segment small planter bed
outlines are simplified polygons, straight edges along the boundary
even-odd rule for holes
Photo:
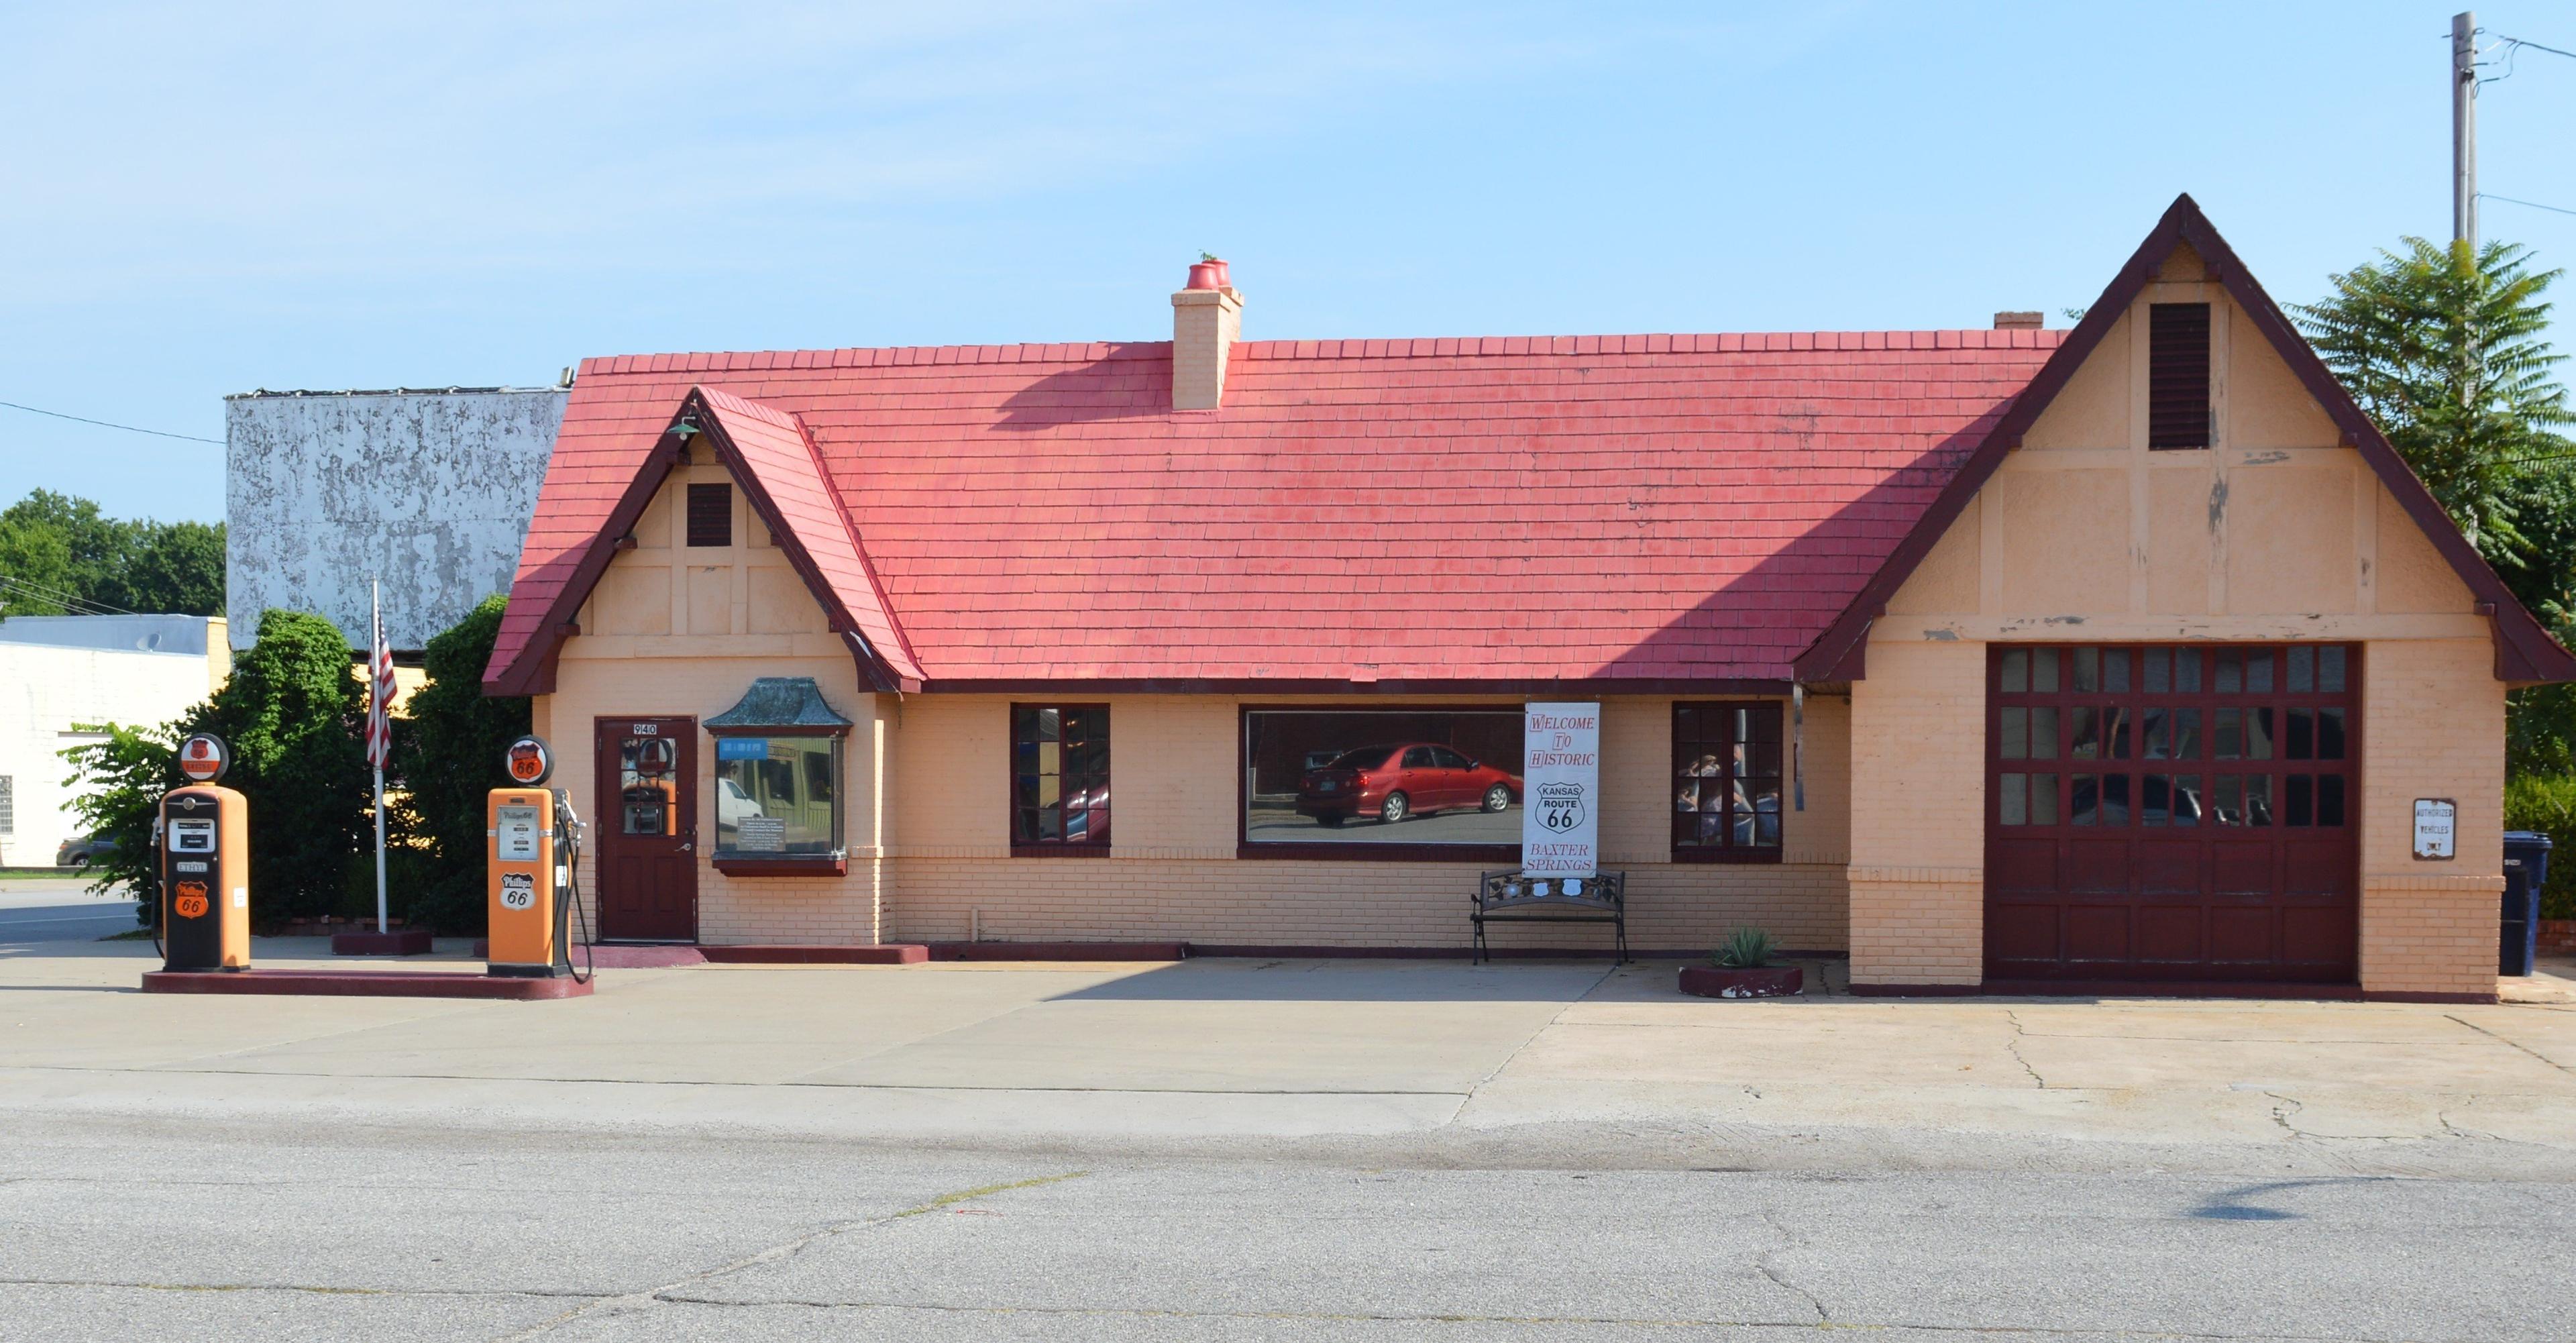
[[[1748,969],[1687,965],[1680,968],[1679,987],[1683,993],[1705,997],[1731,999],[1791,996],[1803,991],[1803,971],[1797,967],[1768,967]]]
[[[1686,965],[1679,970],[1679,988],[1682,993],[1711,998],[1732,999],[1780,997],[1799,994],[1803,986],[1803,971],[1797,967],[1770,964],[1771,937],[1760,928],[1738,928],[1706,965]]]

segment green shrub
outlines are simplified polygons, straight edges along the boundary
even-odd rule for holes
[[[158,921],[160,869],[152,830],[164,792],[186,781],[176,768],[176,724],[142,727],[103,723],[74,725],[75,731],[105,733],[105,740],[84,743],[59,752],[75,769],[63,785],[74,794],[73,809],[84,832],[114,841],[114,850],[92,858],[90,890],[105,894],[122,884],[137,901],[137,922],[148,927]]]
[[[1739,927],[1733,931],[1712,957],[1717,967],[1734,969],[1759,969],[1769,966],[1773,940],[1766,930],[1756,927]]]
[[[243,793],[249,805],[252,914],[255,925],[340,912],[350,897],[351,857],[369,851],[369,780],[363,740],[365,692],[344,637],[332,622],[314,615],[270,609],[260,617],[255,645],[235,660],[231,677],[213,696],[170,724],[145,728],[99,725],[110,737],[62,752],[74,766],[75,810],[89,831],[117,839],[117,853],[96,869],[100,884],[131,881],[140,923],[152,923],[159,902],[157,852],[151,842],[151,825],[167,789],[186,782],[176,769],[175,744],[196,732],[213,732],[230,746],[234,763],[220,782]],[[372,871],[366,887],[372,910]]]
[[[2550,919],[2576,919],[2576,776],[2525,775],[2509,779],[2505,795],[2505,825],[2508,830],[2528,830],[2548,834],[2553,841],[2550,869],[2542,896],[2542,915]]]

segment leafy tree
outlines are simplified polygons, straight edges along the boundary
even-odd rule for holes
[[[48,531],[59,537],[69,556],[68,582],[60,585],[84,601],[97,601],[105,587],[125,570],[139,546],[139,526],[105,517],[95,502],[39,489],[0,512],[0,523],[34,531]]]
[[[123,883],[136,898],[138,922],[147,926],[155,923],[160,899],[160,871],[152,828],[162,797],[171,788],[185,781],[176,766],[177,723],[153,727],[132,728],[113,724],[76,725],[76,731],[107,733],[106,739],[77,745],[59,753],[75,767],[65,786],[77,791],[73,807],[84,831],[114,841],[114,850],[94,856],[90,872],[96,878],[89,889],[104,893]]]
[[[224,523],[148,523],[145,537],[122,574],[102,591],[105,603],[139,612],[209,616],[223,613],[226,599],[226,533]]]
[[[0,615],[57,615],[66,613],[65,597],[77,597],[77,579],[68,542],[60,530],[43,523],[18,520],[0,512]]]
[[[215,615],[223,612],[225,596],[225,529],[221,523],[122,521],[104,516],[94,502],[39,489],[0,512],[0,577],[15,581],[0,584],[0,614],[51,615],[101,608],[149,613]]]
[[[235,660],[229,681],[173,735],[202,730],[221,735],[233,752],[233,766],[223,782],[245,793],[252,811],[251,858],[255,911],[263,920],[338,912],[351,884],[353,858],[371,846],[369,779],[364,747],[365,691],[344,637],[332,622],[318,615],[270,609],[260,617],[255,644]]]
[[[480,934],[485,916],[485,794],[504,782],[501,765],[508,744],[531,729],[530,701],[523,697],[484,697],[479,684],[498,635],[506,598],[496,595],[487,598],[451,628],[430,639],[424,655],[428,682],[407,699],[406,718],[396,723],[394,761],[406,794],[394,815],[405,837],[428,850],[406,917],[454,935]]]
[[[2558,432],[2576,421],[2552,369],[2563,360],[2543,338],[2552,306],[2543,296],[2562,271],[2532,271],[2526,248],[2504,243],[2439,245],[2409,236],[2403,249],[2332,278],[2333,293],[2317,304],[2294,306],[2298,322],[2318,352],[2524,605],[2565,642],[2576,642],[2576,444]],[[2514,692],[2508,721],[2508,763],[2513,774],[2567,774],[2576,764],[2576,687],[2545,686]]]
[[[2380,259],[2331,278],[2334,292],[2318,304],[2295,307],[2299,325],[2324,359],[2490,562],[2503,572],[2524,572],[2538,557],[2525,527],[2531,471],[2572,450],[2557,430],[2576,421],[2550,371],[2561,359],[2542,337],[2552,305],[2542,296],[2561,271],[2531,272],[2526,248],[2504,243],[2439,245],[2409,236],[2403,254],[2382,251]]]

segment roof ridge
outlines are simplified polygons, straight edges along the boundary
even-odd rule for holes
[[[1927,328],[1899,329],[1380,338],[1278,339],[1238,342],[1235,357],[1262,359],[1465,357],[1972,349],[2052,349],[2070,333],[2063,329]],[[581,361],[580,376],[983,364],[1094,362],[1107,359],[1164,357],[1169,340],[1104,341],[747,351],[673,352],[590,357]]]

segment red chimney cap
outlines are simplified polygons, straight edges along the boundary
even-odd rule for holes
[[[1219,262],[1194,262],[1189,268],[1186,290],[1217,290],[1222,287],[1219,277]]]

